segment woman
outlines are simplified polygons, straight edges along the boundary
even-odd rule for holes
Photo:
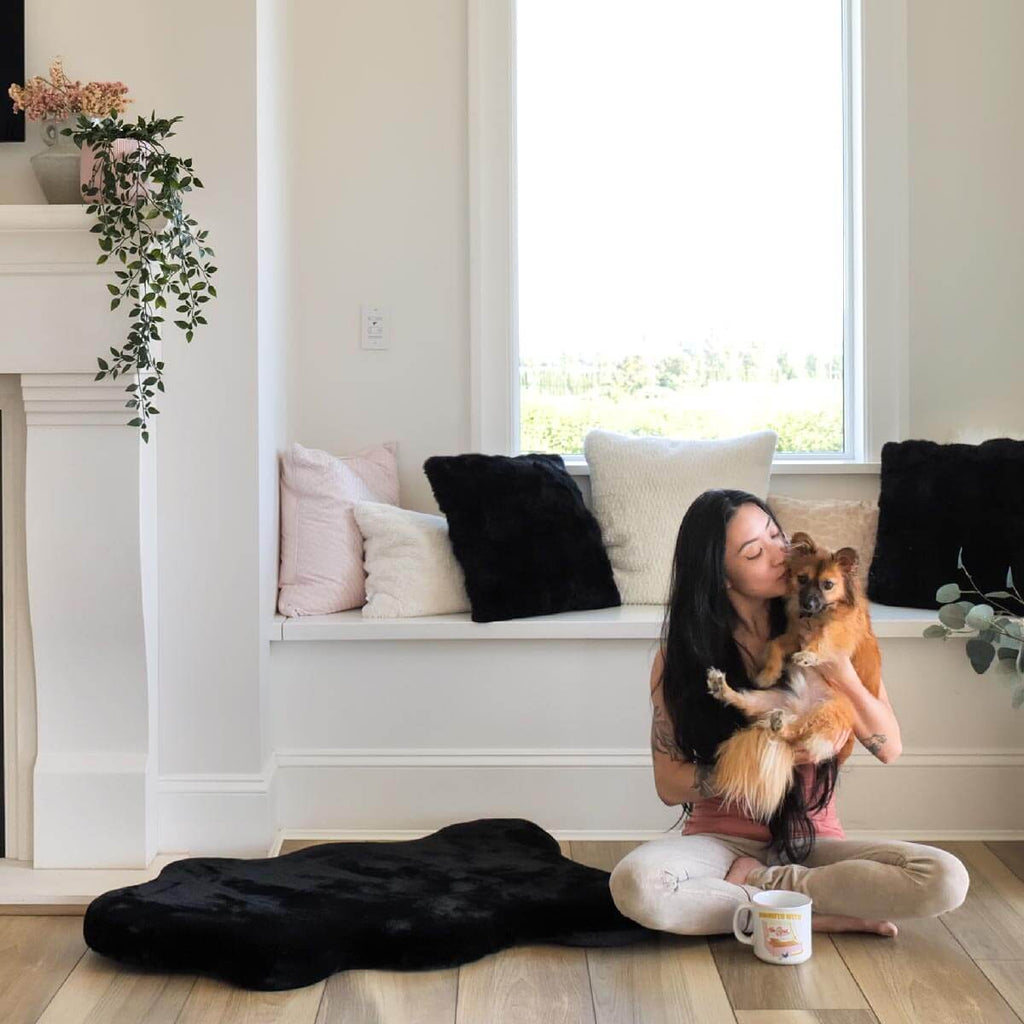
[[[681,833],[643,843],[616,864],[608,884],[620,913],[649,927],[684,934],[731,933],[734,908],[765,888],[803,892],[813,899],[812,928],[817,931],[865,931],[895,937],[898,928],[889,918],[936,916],[962,904],[969,885],[968,871],[957,857],[938,848],[899,840],[847,840],[834,809],[835,758],[814,766],[805,752],[798,752],[800,784],[791,787],[782,806],[766,825],[713,797],[713,772],[716,747],[736,730],[749,724],[738,710],[714,699],[706,689],[706,668],[721,667],[733,688],[744,689],[763,663],[768,640],[784,631],[788,540],[764,501],[745,491],[719,488],[702,493],[686,512],[677,535],[667,613],[651,675],[653,708],[652,747],[658,796],[668,805],[681,804],[687,821]],[[882,684],[877,698],[867,693],[847,657],[818,666],[830,684],[850,696],[857,713],[856,736],[884,764],[900,754],[899,727]],[[848,732],[835,747],[838,752],[848,740]]]

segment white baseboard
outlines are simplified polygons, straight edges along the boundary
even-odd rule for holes
[[[414,840],[433,833],[437,829],[417,830],[346,830],[278,829],[267,856],[278,856],[285,841],[296,839],[308,841],[399,841]],[[852,840],[895,839],[913,842],[948,841],[1024,841],[1024,829],[1011,830],[986,832],[946,830],[938,830],[933,834],[926,830],[846,830],[846,837]],[[648,831],[580,832],[557,830],[549,830],[551,835],[559,841],[600,842],[642,842],[663,837],[666,831]]]
[[[192,856],[266,857],[275,833],[276,764],[272,756],[259,774],[206,774],[161,776],[158,787],[160,850],[189,849]]]
[[[681,810],[663,805],[654,793],[649,753],[635,750],[390,750],[278,751],[261,772],[249,775],[179,775],[160,778],[160,850],[190,850],[192,856],[264,856],[275,854],[286,837],[374,840],[419,838],[451,823],[486,817],[518,817],[530,819],[559,839],[641,841],[668,834]],[[1012,750],[926,750],[907,752],[887,766],[866,753],[852,756],[842,767],[837,795],[837,808],[848,838],[886,837],[910,840],[1024,840],[1024,753]]]

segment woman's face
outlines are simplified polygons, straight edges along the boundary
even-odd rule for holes
[[[740,505],[726,528],[725,574],[734,591],[752,598],[770,598],[784,595],[787,588],[787,567],[788,539],[764,511],[752,503]]]

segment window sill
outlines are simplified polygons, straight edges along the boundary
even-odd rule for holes
[[[379,640],[498,640],[581,639],[612,640],[623,639],[656,640],[660,635],[664,610],[661,605],[628,605],[611,608],[571,612],[486,623],[473,623],[468,612],[444,615],[383,619],[364,618],[358,608],[328,615],[289,617],[276,615],[267,628],[270,642],[295,641]],[[876,604],[870,604],[873,629],[879,638],[921,638],[924,627],[937,622],[937,612]]]
[[[881,462],[860,462],[829,460],[793,460],[773,460],[770,476],[787,475],[816,475],[843,474],[880,475]],[[590,466],[583,460],[573,461],[565,459],[566,470],[573,476],[590,476]]]

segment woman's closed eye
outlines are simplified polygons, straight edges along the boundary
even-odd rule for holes
[[[751,556],[743,556],[748,560],[753,560],[760,556],[763,552],[763,549]],[[777,538],[780,534],[777,532],[771,535],[772,539]]]

